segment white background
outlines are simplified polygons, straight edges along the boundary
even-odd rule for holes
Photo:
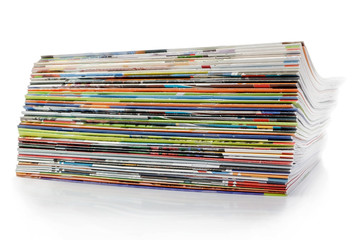
[[[2,1],[0,8],[1,113],[0,222],[0,239],[213,239],[217,238],[264,239],[359,239],[359,172],[360,168],[359,145],[359,98],[360,80],[358,75],[360,51],[358,1],[222,1],[105,1],[71,1]],[[15,177],[17,142],[17,128],[32,65],[41,55],[50,54],[188,47],[277,42],[304,40],[316,67],[321,76],[347,78],[340,88],[337,106],[334,110],[328,132],[328,139],[321,163],[290,197],[267,197],[155,190],[25,179]]]

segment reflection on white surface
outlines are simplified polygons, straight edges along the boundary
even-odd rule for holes
[[[127,215],[155,215],[189,216],[206,215],[210,216],[249,215],[253,216],[260,215],[266,215],[270,216],[279,214],[290,205],[293,207],[297,204],[301,204],[302,196],[318,194],[326,183],[327,179],[326,173],[321,161],[308,176],[290,196],[284,197],[261,196],[236,194],[227,194],[203,192],[192,192],[168,190],[163,190],[95,184],[42,180],[34,179],[16,178],[15,183],[15,187],[24,202],[31,205],[31,207],[45,212],[54,209],[65,211],[89,212],[98,214]]]

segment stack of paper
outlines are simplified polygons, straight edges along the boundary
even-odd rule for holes
[[[25,107],[19,128],[20,136],[17,175],[26,177],[69,180],[140,186],[193,190],[278,195],[287,194],[316,165],[330,108],[334,101],[335,83],[321,78],[313,68],[304,44],[300,42],[212,47],[186,49],[170,49],[43,56],[34,66]]]

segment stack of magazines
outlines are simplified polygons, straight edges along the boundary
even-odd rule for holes
[[[314,69],[305,46],[302,42],[282,43],[133,51],[42,56],[34,66],[19,129],[19,149],[17,175],[24,177],[81,181],[143,187],[267,195],[287,195],[317,164],[330,109],[335,100],[336,83],[320,77]]]

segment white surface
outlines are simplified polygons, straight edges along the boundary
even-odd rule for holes
[[[246,239],[337,239],[356,239],[359,235],[358,230],[360,209],[359,182],[360,159],[359,154],[359,105],[355,103],[359,98],[360,80],[356,73],[359,68],[359,47],[358,25],[360,21],[356,1],[299,1],[245,1],[223,1],[215,2],[187,1],[162,3],[155,1],[61,1],[2,1],[0,8],[1,32],[1,121],[0,216],[0,239],[195,239],[212,239],[226,237]],[[17,141],[17,128],[32,65],[41,55],[52,54],[146,49],[294,41],[305,40],[315,66],[322,76],[343,77],[347,79],[341,87],[337,106],[333,113],[326,146],[322,161],[290,197],[268,197],[155,190],[25,179],[15,177]]]

